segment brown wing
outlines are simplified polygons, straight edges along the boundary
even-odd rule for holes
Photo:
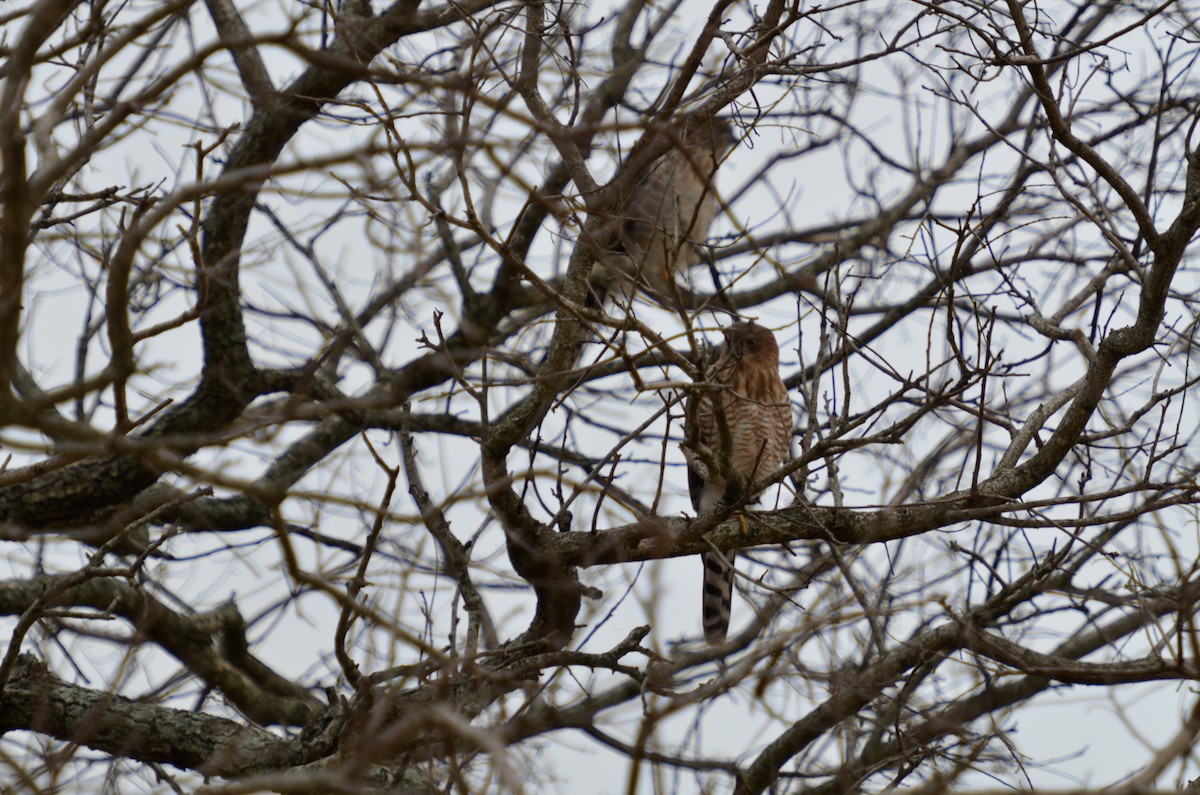
[[[688,446],[704,448],[714,454],[721,452],[721,436],[713,400],[716,390],[706,390],[689,397],[684,416],[689,424],[684,428]],[[688,457],[689,491],[693,508],[699,513],[706,511],[723,495],[724,481],[714,473],[710,476],[707,467],[699,457]],[[720,349],[719,355],[712,360],[705,369],[705,381],[715,386],[728,387],[733,375],[734,362],[729,347],[725,346]]]

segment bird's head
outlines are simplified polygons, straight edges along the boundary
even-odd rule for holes
[[[778,365],[779,349],[773,333],[768,329],[751,321],[739,321],[722,328],[726,347],[730,354],[737,359],[757,360]]]
[[[739,134],[727,119],[715,118],[702,123],[695,123],[684,132],[683,139],[684,145],[704,152],[711,153],[714,162],[719,162],[736,146],[740,139]]]

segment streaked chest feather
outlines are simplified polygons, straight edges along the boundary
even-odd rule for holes
[[[770,473],[788,459],[792,426],[791,412],[786,389],[776,373],[769,369],[743,366],[716,373],[713,381],[728,384],[716,397],[723,409],[725,421],[729,431],[731,464],[743,477],[752,480]],[[722,449],[719,421],[710,397],[701,398],[697,413],[698,441],[716,453]]]

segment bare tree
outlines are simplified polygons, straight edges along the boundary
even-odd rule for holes
[[[14,0],[0,8],[0,513],[7,562],[0,602],[11,636],[0,658],[1,777],[14,791],[397,792],[816,792],[1050,787],[1059,760],[1103,739],[1085,722],[1049,741],[1038,726],[1081,714],[1066,696],[1101,693],[1125,732],[1123,754],[1088,759],[1080,788],[1177,789],[1195,774],[1200,656],[1193,619],[1200,583],[1193,346],[1199,320],[1193,238],[1200,224],[1200,3],[1017,0],[586,4],[474,0],[446,3]],[[720,391],[709,369],[720,328],[750,318],[776,336],[796,428],[788,464],[751,484],[729,469],[730,432],[702,456],[729,484],[713,509],[695,516],[688,501],[683,425],[688,398]],[[732,634],[716,648],[702,641],[698,555],[738,550]],[[1133,697],[1155,700],[1154,721],[1125,708]]]

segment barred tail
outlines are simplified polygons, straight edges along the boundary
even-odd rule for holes
[[[730,624],[732,594],[734,579],[734,566],[735,552],[731,550],[724,553],[710,552],[701,555],[704,566],[702,613],[702,621],[706,641],[711,645],[716,646],[724,643]]]

